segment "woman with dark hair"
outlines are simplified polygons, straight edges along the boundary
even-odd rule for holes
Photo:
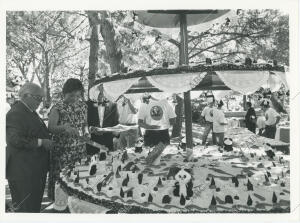
[[[224,104],[222,100],[221,99],[217,105],[217,108],[214,108],[213,111],[213,142],[214,146],[216,144],[219,146],[223,146],[224,137],[225,131],[225,125],[227,125],[224,112],[222,111],[222,107]]]
[[[246,102],[247,113],[246,113],[245,117],[245,121],[246,127],[247,129],[255,134],[256,132],[256,114],[251,102]]]
[[[86,150],[85,143],[79,140],[78,137],[83,135],[89,136],[87,122],[87,107],[82,99],[84,90],[82,83],[78,79],[70,78],[65,83],[62,90],[63,96],[51,109],[49,116],[49,122],[48,127],[53,136],[53,140],[55,144],[55,147],[51,154],[48,192],[48,197],[54,200],[54,193],[56,180],[59,178],[60,171],[68,164],[77,161],[86,154]]]

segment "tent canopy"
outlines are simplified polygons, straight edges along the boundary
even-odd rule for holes
[[[218,76],[215,72],[211,72],[206,75],[198,85],[191,89],[195,91],[200,90],[230,90]],[[144,77],[140,79],[139,78],[138,83],[132,85],[126,92],[126,94],[144,93],[147,92],[163,92],[163,91],[151,84],[146,77]]]
[[[142,24],[153,27],[162,28],[169,28],[180,27],[180,20],[179,15],[182,14],[187,14],[187,24],[188,26],[201,24],[201,23],[205,23],[216,19],[221,16],[229,12],[231,10],[150,10],[146,11],[136,11],[134,12],[138,15],[138,19],[137,21]]]
[[[278,80],[282,80],[283,84],[285,79],[284,67],[280,66],[273,66],[269,64],[261,65],[253,65],[249,66],[229,64],[221,64],[219,65],[210,65],[184,66],[176,68],[158,68],[146,71],[137,71],[125,74],[116,74],[110,77],[106,77],[96,81],[95,85],[90,90],[90,97],[92,100],[96,100],[99,93],[98,85],[102,84],[106,95],[110,100],[115,101],[123,94],[131,94],[149,92],[182,93],[192,90],[233,90],[243,94],[250,94],[254,92],[264,85],[268,85],[270,82],[270,78],[276,77],[277,82],[273,82],[278,84]]]

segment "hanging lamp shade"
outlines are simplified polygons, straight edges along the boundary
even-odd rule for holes
[[[146,11],[135,11],[138,17],[137,22],[149,26],[159,28],[171,28],[180,27],[180,14],[187,14],[187,25],[190,26],[196,25],[214,20],[223,15],[229,12],[231,10],[148,10]]]

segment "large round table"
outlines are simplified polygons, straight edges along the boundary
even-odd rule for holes
[[[68,202],[70,211],[76,213],[234,213],[241,213],[290,212],[290,191],[289,156],[279,152],[275,152],[276,156],[272,159],[267,155],[265,147],[255,145],[252,139],[246,142],[240,147],[234,147],[233,151],[227,152],[215,146],[204,147],[199,145],[194,148],[194,162],[185,162],[185,150],[176,144],[171,144],[164,149],[159,165],[146,165],[145,158],[150,150],[144,147],[142,153],[136,153],[134,148],[127,148],[128,158],[123,167],[131,161],[138,167],[135,171],[127,169],[120,172],[122,181],[128,173],[131,184],[124,186],[114,183],[116,174],[112,173],[111,182],[99,191],[86,183],[86,178],[92,179],[96,177],[88,174],[88,165],[84,165],[84,158],[81,165],[77,165],[70,176],[69,166],[61,172],[60,184],[69,197]],[[181,198],[173,196],[173,190],[176,180],[168,178],[170,168],[176,166],[193,169],[193,196],[182,205],[179,204]],[[109,192],[108,187],[114,187],[112,191],[121,189],[125,192],[133,189],[134,197],[120,197],[119,193]],[[143,173],[145,185],[141,185],[146,189],[137,189],[141,187],[134,179],[139,173]],[[112,153],[107,158],[105,162],[107,173],[114,169],[109,158]],[[153,201],[149,202],[136,194],[144,192],[147,196],[152,195]],[[167,194],[172,200],[166,203],[161,200]],[[73,172],[80,172],[79,182],[75,183],[76,176]],[[159,178],[163,186],[159,187],[157,191],[152,190],[157,186]],[[249,181],[252,186],[249,187]]]

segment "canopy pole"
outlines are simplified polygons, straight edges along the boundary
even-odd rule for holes
[[[245,95],[243,95],[243,110],[246,111],[247,109],[246,108],[247,96]]]
[[[187,151],[187,157],[189,160],[189,156],[193,155],[188,153],[192,153],[193,146],[192,127],[192,115],[191,102],[190,91],[184,93],[184,102],[185,120],[186,140],[186,145],[189,150],[191,151]],[[188,65],[189,61],[188,56],[188,45],[187,24],[187,15],[183,13],[179,14],[180,18],[180,35],[181,39],[180,46],[181,53],[180,54],[180,62],[181,66],[183,64]]]

